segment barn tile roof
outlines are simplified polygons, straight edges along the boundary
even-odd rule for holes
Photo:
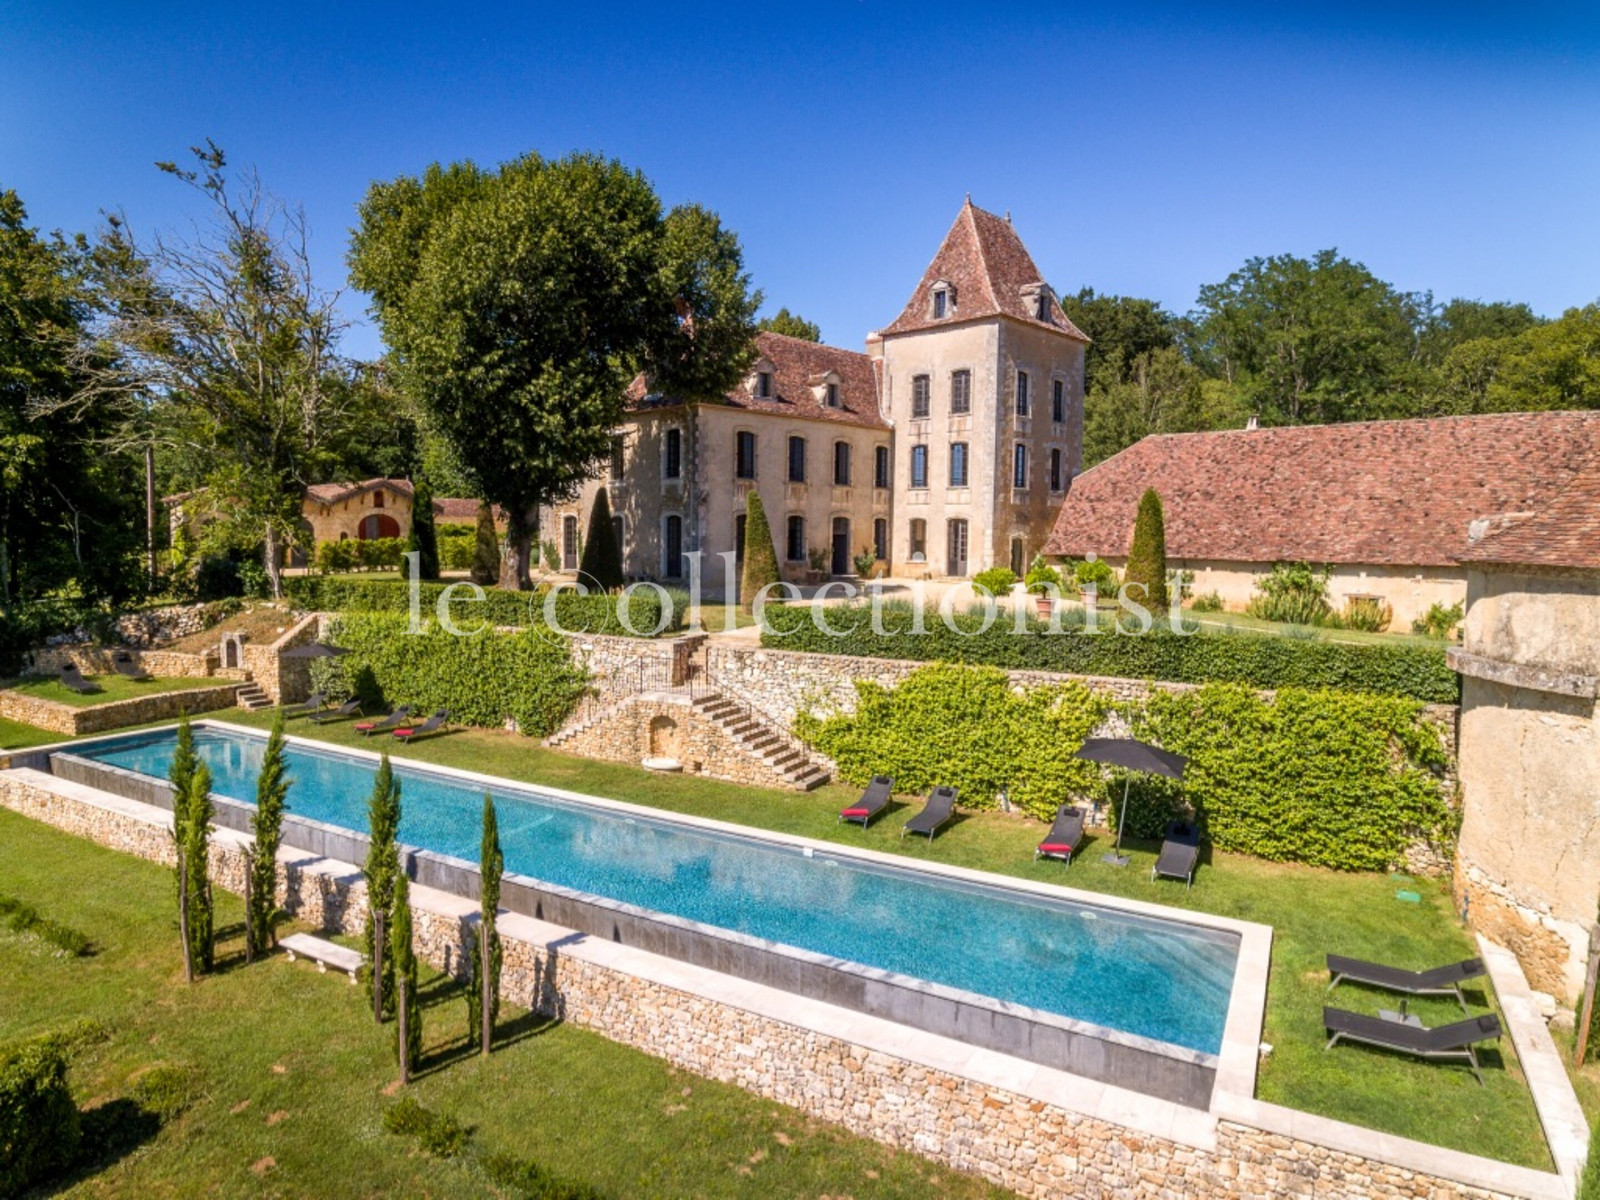
[[[409,479],[377,477],[359,482],[333,482],[309,485],[306,489],[307,496],[321,504],[329,505],[359,494],[386,486],[391,490],[407,496],[413,495],[413,485]]]
[[[1600,412],[1556,412],[1491,415],[1155,436],[1146,438],[1073,480],[1045,552],[1055,555],[1123,557],[1128,552],[1139,497],[1151,486],[1163,497],[1168,555],[1176,559],[1264,563],[1289,560],[1400,566],[1450,566],[1462,557],[1505,553],[1597,558],[1600,551],[1592,537],[1598,519],[1583,497],[1595,495]],[[1469,538],[1485,523],[1512,527],[1473,546]]]
[[[1051,292],[1047,322],[1039,319],[1036,306],[1037,289],[1046,282],[1008,219],[973,206],[969,196],[899,318],[880,332],[886,336],[919,331],[959,322],[1002,315],[1087,342],[1088,338],[1070,321]],[[935,319],[932,314],[932,292],[940,281],[951,284],[955,301],[946,317]]]
[[[1600,421],[1596,421],[1588,461],[1529,516],[1514,515],[1496,525],[1458,556],[1460,562],[1565,567],[1600,570]]]
[[[728,393],[722,402],[726,406],[758,413],[808,418],[885,429],[889,427],[879,409],[878,380],[871,360],[866,354],[762,330],[755,335],[756,359],[772,365],[772,396],[759,398],[748,380]],[[633,381],[626,396],[632,409],[676,406],[679,402],[673,398],[650,393],[642,375]],[[831,373],[837,376],[840,407],[831,409],[818,397],[823,378]]]

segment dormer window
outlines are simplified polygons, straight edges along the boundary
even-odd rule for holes
[[[1042,323],[1053,324],[1052,311],[1053,294],[1047,284],[1040,283],[1027,286],[1023,290],[1025,299],[1030,305],[1034,318]]]
[[[828,408],[840,408],[840,401],[838,384],[834,382],[830,382],[826,384],[824,402]]]
[[[932,284],[930,296],[930,317],[935,320],[940,320],[952,315],[956,300],[954,287],[948,280],[937,280]]]
[[[944,290],[934,292],[933,303],[934,308],[933,315],[935,319],[942,319],[947,315],[948,297]]]
[[[755,391],[756,397],[766,399],[772,396],[772,373],[768,371],[759,371],[756,376]]]

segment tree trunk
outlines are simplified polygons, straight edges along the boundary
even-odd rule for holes
[[[481,1050],[484,1057],[488,1057],[491,1052],[492,1034],[492,1001],[493,987],[490,938],[490,930],[487,922],[481,922],[479,929],[480,954],[481,1014],[480,1030],[481,1034]]]
[[[502,563],[499,587],[509,590],[527,590],[531,588],[531,575],[539,530],[537,505],[523,507],[507,506],[507,547]]]
[[[281,559],[282,551],[276,527],[269,520],[265,527],[263,558],[263,564],[268,578],[270,597],[275,600],[282,599]]]
[[[192,948],[189,933],[189,910],[188,877],[186,857],[180,845],[178,853],[179,887],[180,910],[179,915],[180,935],[182,940],[186,983],[193,984],[195,976]]]
[[[381,911],[374,911],[373,916],[373,958],[372,967],[374,1018],[377,1023],[381,1024],[383,1020],[383,961],[386,938],[384,915]]]

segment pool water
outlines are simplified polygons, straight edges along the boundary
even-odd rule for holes
[[[498,780],[493,786],[506,870],[582,892],[1212,1054],[1220,1049],[1238,949],[1232,933],[873,864],[698,829],[665,819],[635,817]],[[402,787],[401,841],[410,846],[478,862],[483,786],[396,761],[393,767]],[[290,812],[364,833],[375,763],[339,750],[289,746]],[[197,751],[213,772],[215,794],[250,804],[266,740],[251,734],[201,726],[194,731]],[[72,753],[154,777],[166,778],[176,735],[168,730],[73,747]]]

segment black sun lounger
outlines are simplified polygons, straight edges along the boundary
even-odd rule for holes
[[[403,726],[393,731],[393,737],[404,742],[409,742],[414,737],[427,735],[435,732],[445,725],[448,719],[447,710],[440,709],[419,726]]]
[[[131,680],[138,681],[148,681],[151,677],[143,668],[138,665],[127,651],[118,651],[114,654],[113,661],[114,667],[119,674]]]
[[[1082,841],[1086,815],[1081,807],[1064,805],[1059,808],[1051,829],[1035,850],[1035,860],[1046,857],[1064,860],[1069,866]]]
[[[1475,958],[1419,972],[1329,954],[1326,961],[1330,976],[1329,993],[1342,982],[1355,982],[1410,996],[1454,996],[1465,1014],[1467,1006],[1460,989],[1462,983],[1483,977],[1487,971],[1481,959]]]
[[[1476,1042],[1500,1038],[1503,1030],[1497,1015],[1486,1014],[1432,1029],[1425,1028],[1413,1018],[1393,1020],[1324,1007],[1324,1027],[1331,1036],[1324,1050],[1330,1049],[1341,1040],[1356,1042],[1410,1054],[1427,1059],[1465,1059],[1482,1086],[1483,1079],[1474,1048]]]
[[[283,710],[285,717],[309,715],[317,713],[321,708],[326,698],[326,694],[322,692],[315,692],[304,702],[286,707]]]
[[[901,831],[902,838],[908,833],[924,834],[932,840],[939,828],[951,818],[958,795],[957,789],[947,786],[941,786],[932,791],[923,810],[905,823]]]
[[[1158,858],[1152,869],[1151,881],[1161,876],[1184,879],[1187,887],[1192,887],[1193,876],[1199,854],[1199,833],[1196,827],[1187,823],[1174,821],[1168,826]]]
[[[872,819],[885,810],[890,801],[893,783],[893,779],[887,776],[879,775],[874,777],[857,802],[841,811],[839,815],[840,821],[859,821],[865,829]]]
[[[324,710],[313,714],[313,719],[316,723],[320,724],[330,719],[337,719],[354,715],[360,711],[361,703],[359,699],[352,699],[336,707]]]
[[[80,694],[92,693],[98,689],[84,677],[76,662],[68,662],[60,668],[59,675],[60,682],[69,689]]]
[[[412,709],[412,705],[401,705],[396,707],[386,716],[373,721],[357,723],[354,728],[364,736],[377,732],[387,732],[403,724],[409,719]]]

